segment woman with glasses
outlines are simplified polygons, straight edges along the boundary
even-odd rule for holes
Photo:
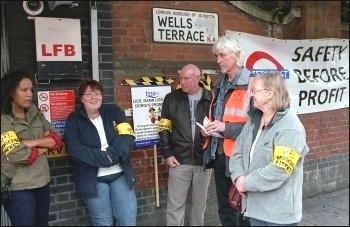
[[[251,226],[265,226],[269,225],[280,226],[297,226],[302,217],[302,199],[303,167],[304,157],[308,153],[309,149],[306,142],[306,135],[304,127],[295,113],[290,108],[290,99],[283,77],[278,73],[269,73],[265,74],[256,75],[252,84],[251,92],[253,105],[256,109],[247,112],[250,117],[236,141],[234,152],[230,159],[229,166],[232,180],[235,184],[238,190],[242,195],[242,212],[245,216],[249,217]]]
[[[80,86],[78,91],[82,106],[74,111],[68,116],[65,127],[65,139],[66,147],[70,157],[74,161],[73,170],[75,181],[76,189],[86,204],[91,216],[94,226],[136,226],[137,205],[136,196],[134,188],[135,179],[129,158],[134,142],[134,133],[132,128],[128,122],[124,112],[120,107],[114,104],[102,104],[103,96],[103,87],[98,81],[90,79],[85,79]]]

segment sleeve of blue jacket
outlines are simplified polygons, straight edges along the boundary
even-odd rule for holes
[[[131,126],[128,122],[124,112],[117,106],[115,106],[114,110],[115,110],[113,118],[115,119],[113,123],[114,123],[114,125],[115,131],[117,135],[111,146],[106,149],[110,151],[115,155],[116,155],[119,160],[119,161],[123,161],[127,160],[134,147],[134,132]]]
[[[109,167],[119,162],[119,159],[117,153],[114,148],[110,146],[104,151],[100,150],[100,145],[96,145],[97,148],[94,148],[83,143],[81,140],[82,137],[87,140],[93,140],[93,137],[95,137],[91,131],[88,133],[90,138],[84,138],[88,136],[80,136],[82,135],[81,131],[87,131],[90,129],[83,128],[80,124],[81,120],[78,120],[79,116],[77,112],[72,112],[68,117],[65,126],[65,145],[70,157],[71,158],[80,165],[88,167]],[[95,139],[100,143],[99,137]]]

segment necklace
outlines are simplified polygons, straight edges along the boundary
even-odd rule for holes
[[[266,126],[270,121],[272,119],[268,120],[267,120],[263,117],[262,116],[263,122],[262,131],[264,131],[266,127]]]

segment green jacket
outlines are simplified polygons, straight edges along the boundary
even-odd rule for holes
[[[45,154],[41,155],[30,165],[23,164],[30,158],[32,151],[31,147],[28,147],[21,142],[21,140],[42,138],[45,131],[53,131],[58,132],[45,118],[38,108],[33,103],[26,113],[25,120],[14,117],[11,115],[1,114],[1,172],[8,176],[9,175],[14,164],[18,165],[16,172],[11,184],[11,190],[17,191],[27,189],[31,189],[45,186],[50,180],[50,175],[48,161]]]

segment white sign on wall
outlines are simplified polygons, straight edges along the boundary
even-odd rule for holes
[[[153,8],[153,38],[154,42],[163,42],[184,43],[213,44],[218,38],[218,14],[216,13],[203,12],[180,10],[169,9],[161,8]]]
[[[158,132],[159,126],[159,122],[161,115],[161,111],[162,105],[165,95],[171,92],[171,86],[141,86],[139,87],[131,87],[132,103],[133,119],[134,127],[134,131],[136,135],[135,143],[135,147],[140,147],[154,145],[159,142],[159,136]]]
[[[80,20],[78,19],[57,18],[39,17],[35,17],[35,26],[36,48],[37,62],[58,61],[82,61],[81,39],[80,28]]]

